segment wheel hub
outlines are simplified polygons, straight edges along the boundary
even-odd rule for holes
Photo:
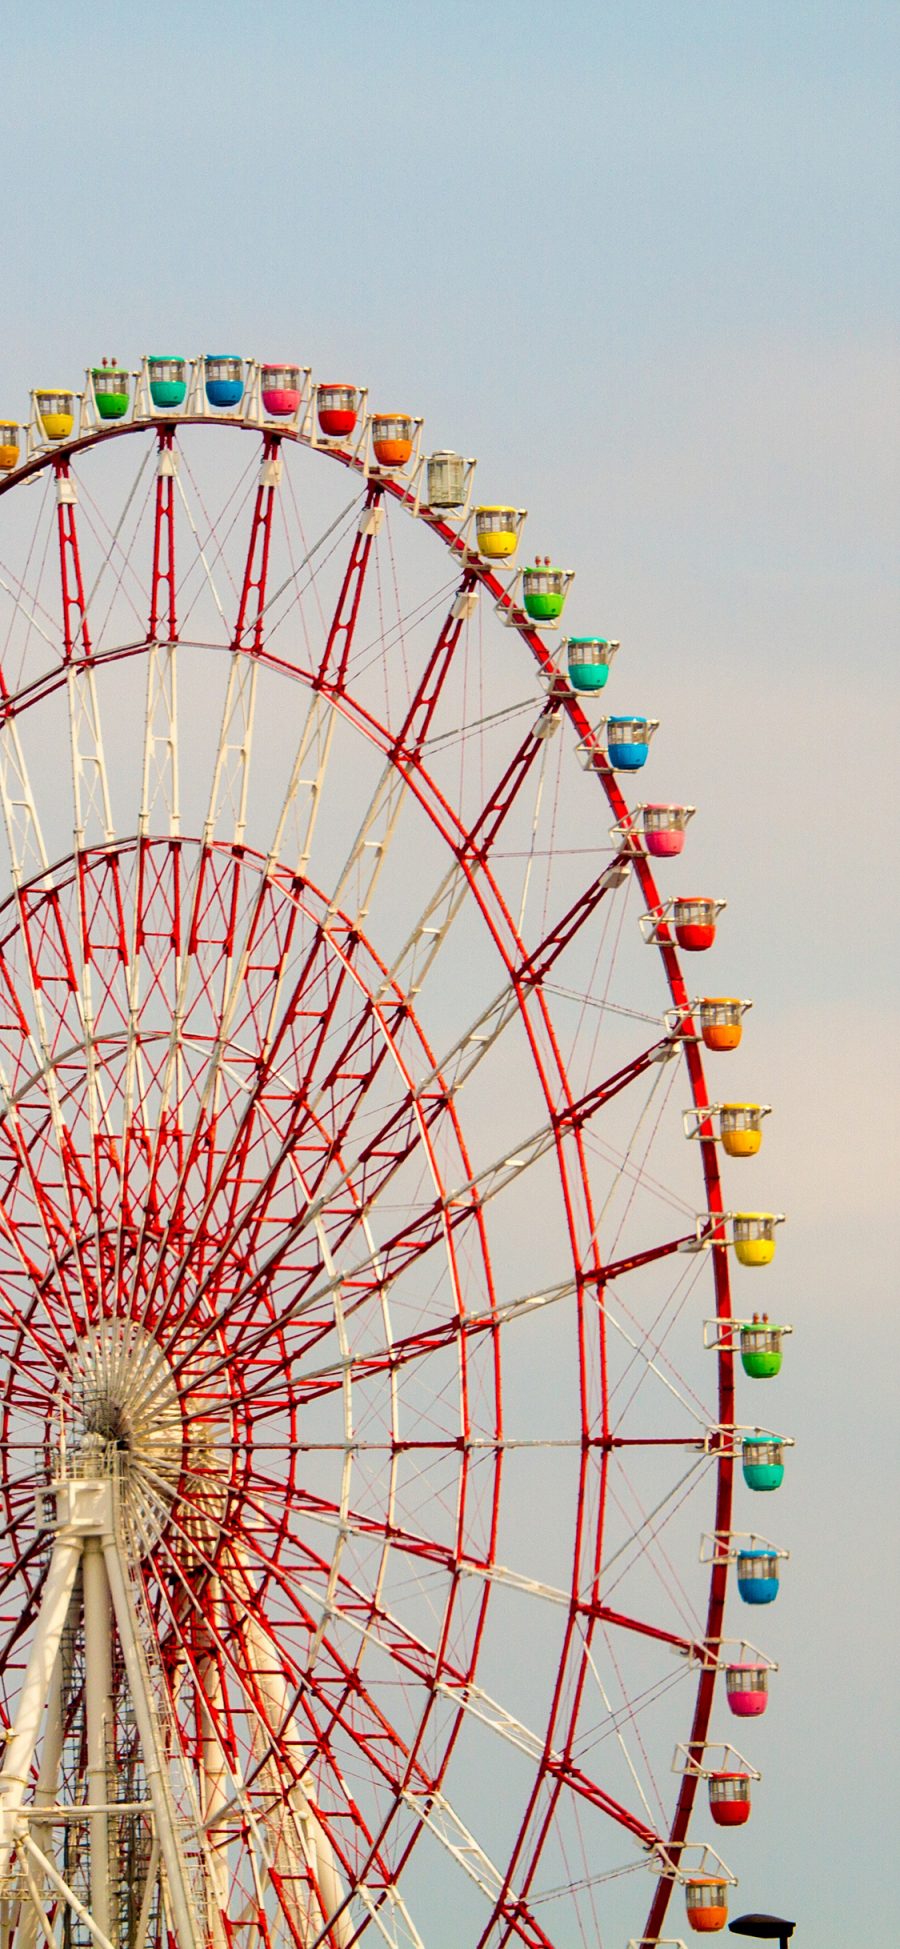
[[[75,1344],[68,1407],[69,1438],[76,1453],[99,1460],[102,1445],[104,1467],[118,1475],[121,1486],[121,1507],[131,1541],[141,1555],[147,1554],[162,1533],[174,1502],[184,1464],[185,1421],[177,1382],[162,1348],[143,1327],[127,1321],[106,1320],[90,1328]]]

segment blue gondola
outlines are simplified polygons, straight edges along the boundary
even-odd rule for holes
[[[737,1579],[739,1593],[743,1601],[749,1604],[764,1604],[773,1602],[777,1597],[779,1588],[778,1559],[776,1552],[767,1549],[741,1550],[737,1557]]]
[[[205,391],[209,403],[215,407],[222,408],[233,407],[240,402],[244,389],[243,362],[241,358],[233,355],[208,355],[204,358]]]

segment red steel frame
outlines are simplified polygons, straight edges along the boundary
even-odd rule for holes
[[[234,1437],[224,1516],[217,1514],[219,1556],[235,1542],[227,1509],[265,1506],[265,1477],[254,1478],[250,1432],[280,1373],[289,1425],[289,1472],[279,1486],[298,1512],[312,1505],[296,1469],[300,1410],[341,1387],[336,1375],[303,1386],[299,1365],[333,1330],[318,1254],[294,1256],[314,1214],[323,1219],[332,1255],[349,1249],[377,1195],[421,1152],[439,1192],[379,1247],[377,1263],[351,1277],[353,1310],[371,1303],[382,1285],[439,1245],[454,1268],[458,1236],[478,1240],[486,1305],[399,1340],[363,1363],[366,1373],[388,1372],[454,1341],[465,1377],[469,1345],[490,1344],[500,1434],[499,1334],[481,1191],[473,1180],[453,1099],[407,994],[388,978],[371,942],[342,914],[325,924],[327,897],[251,854],[204,842],[193,875],[185,864],[193,842],[141,838],[132,846],[86,847],[73,867],[22,887],[0,948],[0,1052],[23,1107],[0,1128],[0,1236],[20,1268],[0,1297],[0,1326],[15,1350],[0,1398],[3,1432],[10,1441],[24,1403],[46,1418],[65,1341],[114,1309],[124,1277],[185,1384],[202,1348],[213,1413],[228,1412]],[[348,691],[348,668],[373,536],[372,525],[356,531],[319,668],[298,672],[385,753],[453,856],[490,933],[528,1037],[557,1153],[583,1340],[594,1322],[605,1363],[604,1285],[689,1243],[683,1236],[606,1266],[595,1242],[581,1132],[598,1110],[664,1052],[665,1038],[574,1101],[541,983],[558,957],[595,911],[608,888],[601,877],[526,952],[490,867],[504,820],[542,750],[533,726],[467,831],[429,774],[422,752],[463,623],[448,613],[398,731],[378,721]],[[101,1132],[58,1148],[47,1112],[28,1110],[28,985],[43,995],[59,1060],[84,1039],[78,965],[93,969],[95,1036],[126,1032],[123,982],[135,955],[145,962],[160,996],[185,955],[192,961],[196,1008],[215,1014],[222,957],[230,961],[241,938],[248,963],[276,982],[290,971],[293,992],[273,1038],[262,1038],[253,1082],[200,1113],[186,1136],[181,1102],[164,1111],[155,1132],[136,1113],[118,1148]],[[604,1384],[602,1427],[591,1431],[583,1382],[582,1513],[588,1509],[587,1463],[599,1451],[601,1475],[594,1535],[579,1515],[569,1616],[543,1757],[487,1927],[550,1947],[526,1899],[560,1793],[579,1793],[676,1866],[691,1816],[698,1775],[686,1769],[667,1836],[611,1799],[576,1763],[573,1749],[592,1627],[601,1620],[701,1654],[688,1752],[702,1762],[717,1671],[710,1647],[722,1637],[727,1562],[712,1563],[704,1634],[698,1646],[600,1601],[606,1473],[617,1439],[609,1424]],[[365,1836],[366,1860],[335,1843],[343,1874],[386,1886],[399,1875],[417,1830],[391,1865],[384,1843],[404,1792],[424,1802],[439,1793],[465,1713],[460,1705],[436,1770],[423,1760],[435,1691],[409,1746],[368,1698],[376,1739],[367,1743],[349,1707],[362,1685],[332,1644],[327,1653],[345,1685],[344,1704],[297,1666],[293,1684],[319,1754],[329,1759],[328,1722],[350,1728],[395,1799],[380,1831]],[[457,1576],[443,1621],[439,1668],[451,1692],[472,1684],[491,1585],[486,1578],[462,1664],[448,1653],[459,1569],[469,1557],[466,1451],[461,1452],[458,1533],[451,1547],[359,1515],[360,1527]],[[64,493],[58,504],[63,663],[17,700],[1,685],[8,719],[52,692],[73,660],[100,666],[141,646],[94,655],[89,634],[74,504]],[[264,625],[274,486],[258,485],[231,649],[285,668],[266,646]],[[518,632],[550,687],[541,720],[566,716],[600,781],[616,824],[628,815],[625,797],[575,693],[558,681],[543,637],[517,620]],[[173,474],[158,474],[147,643],[178,641]],[[689,997],[666,927],[658,943],[696,1108],[709,1103]],[[349,1583],[342,1594],[411,1674],[427,1679],[435,1655]],[[460,594],[479,589],[508,610],[506,589],[449,524],[426,512],[424,520],[460,566]],[[201,1676],[200,1620],[170,1582],[168,1598],[155,1598],[160,1634]],[[299,1543],[286,1529],[252,1548],[253,1572],[314,1631],[280,1562]],[[24,1579],[29,1599],[0,1648],[9,1661],[41,1596],[31,1543],[0,1571],[0,1588]],[[130,424],[90,435],[27,463],[0,493],[47,465],[67,484],[72,456],[100,440],[142,430]],[[241,1657],[241,1605],[228,1581],[217,1656],[225,1667]],[[354,1156],[353,1127],[390,1072],[401,1090]],[[734,1459],[727,1443],[716,1454],[715,1530],[730,1530]],[[728,1335],[717,1351],[719,1424],[734,1422],[733,1356]],[[713,1220],[723,1207],[715,1145],[699,1146],[706,1208]],[[272,1248],[265,1227],[290,1171],[302,1189]],[[387,477],[368,482],[364,508],[413,502],[404,483]],[[466,1196],[447,1202],[436,1142],[454,1145]],[[717,1317],[731,1317],[726,1249],[711,1244]],[[502,1458],[497,1449],[488,1533],[471,1562],[491,1564],[495,1544]],[[627,848],[648,911],[662,905],[647,855]],[[673,1881],[664,1873],[652,1901],[644,1935],[660,1935]],[[21,1497],[2,1486],[9,1536],[21,1527]],[[434,1082],[422,1093],[405,1048],[410,1037]],[[155,426],[161,460],[174,452],[175,426]],[[264,434],[264,466],[294,433]],[[216,1127],[228,1111],[235,1129],[217,1158]],[[232,1333],[239,1333],[246,1380],[236,1381]],[[331,1108],[327,1117],[310,1103],[312,1082]],[[195,1507],[197,1488],[181,1483],[183,1507]],[[266,1723],[271,1709],[257,1686],[256,1713]],[[587,1264],[580,1243],[585,1221],[592,1243]],[[332,448],[332,459],[359,468],[352,455]],[[340,1513],[319,1497],[318,1514]]]

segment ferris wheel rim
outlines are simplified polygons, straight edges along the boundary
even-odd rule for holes
[[[58,444],[29,460],[0,482],[0,495],[62,460],[127,433],[152,434],[185,426],[219,426],[309,446],[295,431],[244,421],[175,414],[112,425]],[[457,532],[449,523],[422,510],[420,516],[465,571],[500,605],[508,603],[507,590],[490,567],[469,558]],[[715,1673],[704,1666],[700,1678],[690,1746],[703,1745],[709,1724]],[[682,1009],[688,1006],[688,995],[673,942],[656,940],[673,1004]],[[697,1783],[695,1775],[685,1775],[667,1843],[674,1859],[687,1827]],[[716,1528],[729,1528],[732,1458],[722,1452],[717,1459]],[[725,1566],[713,1565],[705,1636],[714,1640],[719,1634],[725,1591]],[[705,1109],[709,1102],[698,1043],[683,1043],[694,1107]],[[703,1145],[700,1152],[709,1213],[721,1211],[720,1179],[714,1145]],[[717,1317],[731,1317],[729,1275],[725,1251],[713,1248]],[[732,1391],[733,1356],[729,1345],[717,1347],[720,1419],[724,1425]],[[514,627],[531,652],[533,661],[546,676],[554,670],[553,660],[538,631],[514,620]],[[649,909],[661,906],[651,863],[640,848],[634,849],[633,866]],[[591,766],[600,775],[609,806],[618,818],[628,811],[627,803],[605,759]],[[581,740],[593,742],[592,726],[572,693],[560,699],[560,706]],[[408,513],[412,513],[412,500],[402,483],[383,476],[376,488]],[[146,651],[147,641],[96,654],[93,666]],[[332,447],[315,448],[362,476],[363,468],[359,458]],[[665,1906],[659,1908],[660,1895],[671,1886],[664,1877],[651,1916],[658,1932]],[[478,865],[490,883],[492,878],[486,861]],[[416,770],[426,773],[420,756],[415,757]],[[333,695],[331,701],[342,709],[343,698]],[[118,836],[116,846],[132,843]],[[502,902],[496,886],[491,889]]]

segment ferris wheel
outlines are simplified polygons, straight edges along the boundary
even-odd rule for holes
[[[546,556],[519,568],[524,509],[473,502],[474,461],[425,447],[421,421],[299,367],[210,355],[91,368],[82,391],[36,389],[26,430],[0,425],[0,786],[6,854],[0,924],[0,1589],[0,1917],[5,1949],[310,1949],[382,1941],[394,1949],[662,1941],[672,1889],[684,1887],[691,1927],[721,1928],[734,1871],[713,1843],[747,1818],[757,1765],[728,1741],[733,1719],[762,1713],[774,1660],[741,1634],[742,1605],[772,1601],[784,1550],[752,1529],[753,1493],[779,1486],[786,1438],[762,1424],[755,1382],[776,1376],[786,1328],[731,1296],[730,1267],[770,1261],[779,1213],[726,1209],[719,1160],[755,1155],[767,1105],[717,1100],[748,1002],[692,991],[680,962],[712,946],[723,901],[677,890],[690,806],[629,799],[655,730],[632,668],[618,713],[600,715],[617,643],[559,629],[573,576]]]

